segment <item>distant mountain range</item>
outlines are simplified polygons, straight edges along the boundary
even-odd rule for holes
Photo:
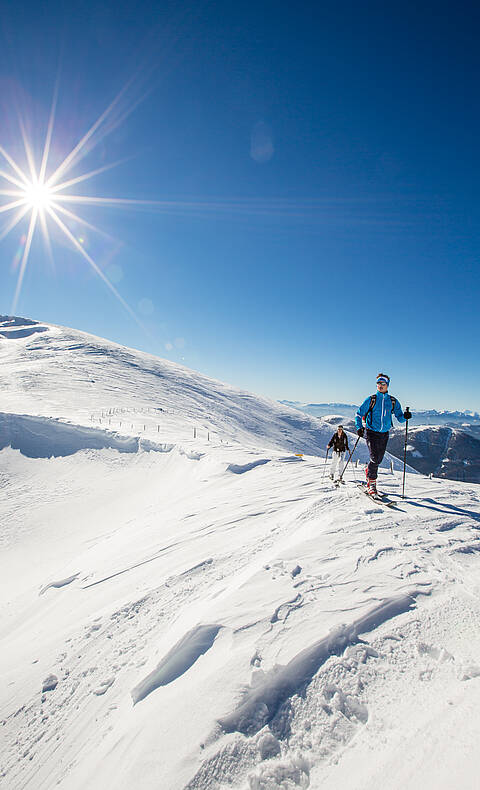
[[[353,417],[358,408],[356,405],[341,403],[305,403],[294,401],[282,400],[281,403],[304,412],[312,416],[321,417],[328,415],[337,414],[343,417],[349,416]]]

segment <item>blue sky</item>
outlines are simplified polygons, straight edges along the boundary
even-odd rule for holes
[[[37,229],[15,312],[82,329],[173,360],[258,393],[291,400],[360,402],[374,387],[375,373],[385,369],[392,377],[391,391],[404,403],[419,407],[480,409],[479,325],[478,321],[480,232],[478,192],[479,166],[479,10],[472,4],[436,3],[434,16],[427,5],[407,2],[394,8],[383,2],[278,2],[112,3],[33,3],[5,0],[0,25],[0,144],[26,168],[17,115],[25,117],[28,136],[40,159],[57,75],[59,90],[50,166],[58,165],[124,86],[129,84],[110,120],[118,121],[71,173],[72,177],[122,159],[122,164],[70,189],[71,193],[171,203],[168,212],[164,206],[76,207],[81,216],[110,234],[108,238],[72,221],[70,230],[141,321],[137,323],[57,228],[52,227],[53,263]],[[18,254],[27,230],[26,218],[0,244],[0,312],[9,314],[18,280]]]

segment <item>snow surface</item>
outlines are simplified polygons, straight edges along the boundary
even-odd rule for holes
[[[477,788],[480,705],[480,486],[406,474],[406,499],[401,499],[402,476],[398,462],[392,475],[388,456],[378,483],[398,504],[393,510],[370,501],[353,485],[364,469],[349,465],[345,486],[335,488],[325,473],[324,448],[333,431],[330,425],[284,406],[236,389],[169,362],[76,331],[20,319],[0,318],[0,357],[3,380],[0,422],[0,601],[0,776],[8,789],[225,790],[324,789]],[[354,458],[366,459],[365,443],[361,440]]]

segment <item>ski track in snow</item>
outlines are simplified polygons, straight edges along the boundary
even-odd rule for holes
[[[99,790],[104,787],[179,790],[290,790],[307,787],[352,790],[476,788],[477,776],[467,768],[478,738],[480,691],[480,499],[478,487],[407,475],[407,496],[395,512],[369,502],[353,484],[362,472],[350,466],[346,486],[336,489],[325,476],[323,459],[314,456],[332,435],[330,426],[177,366],[81,333],[19,319],[0,318],[0,354],[7,381],[3,408],[23,411],[0,413],[0,546],[7,561],[0,582],[4,604],[0,612],[0,671],[6,682],[0,693],[0,775],[9,790]],[[378,483],[392,497],[398,498],[402,479],[383,469]],[[461,766],[450,743],[467,750]]]

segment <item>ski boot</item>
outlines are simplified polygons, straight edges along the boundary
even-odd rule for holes
[[[368,494],[372,496],[377,496],[378,494],[376,486],[376,479],[370,479],[368,476],[368,466],[365,470],[366,480],[366,489]]]
[[[377,496],[378,494],[376,486],[376,480],[367,478],[367,493],[371,496]]]

